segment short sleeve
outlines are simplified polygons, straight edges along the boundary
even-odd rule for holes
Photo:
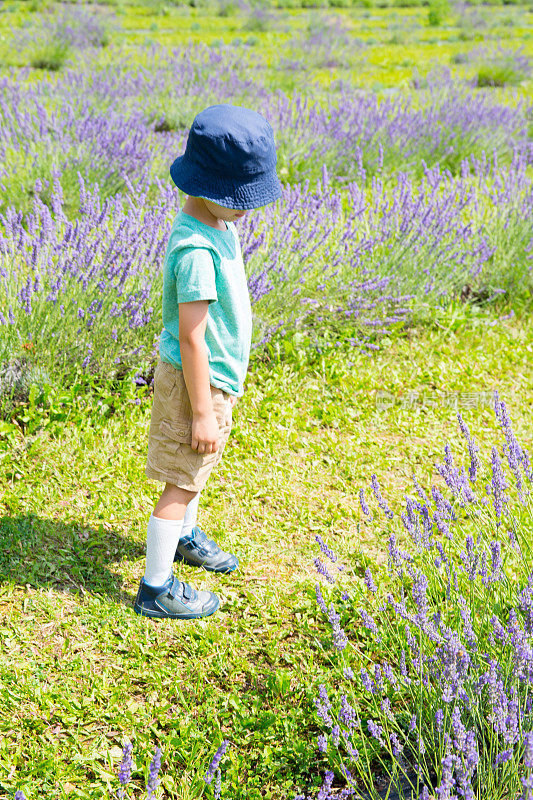
[[[182,303],[203,300],[213,302],[218,299],[216,288],[216,280],[214,264],[212,256],[207,248],[190,247],[177,251],[174,255],[174,273],[176,280],[176,288],[177,304]]]

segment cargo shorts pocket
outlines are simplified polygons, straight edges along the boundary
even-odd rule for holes
[[[219,427],[219,449],[212,453],[201,453],[191,448],[192,436],[192,418],[174,405],[170,416],[166,416],[158,422],[160,444],[159,453],[160,460],[165,469],[171,469],[193,475],[199,470],[215,464],[220,460],[232,426],[232,412],[229,397],[220,390],[212,387],[213,408]]]
[[[168,420],[164,419],[160,423],[159,429],[162,434],[172,440],[180,443],[191,444],[192,434],[192,423],[189,425],[185,423],[182,425],[177,425]]]

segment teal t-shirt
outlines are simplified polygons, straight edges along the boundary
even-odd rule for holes
[[[201,300],[209,301],[205,340],[208,354],[210,383],[233,395],[242,396],[244,381],[249,362],[252,328],[252,314],[247,282],[237,231],[233,222],[227,222],[227,231],[219,231],[180,210],[173,222],[165,256],[162,309],[163,327],[159,345],[160,359],[182,369],[179,341],[179,303]]]

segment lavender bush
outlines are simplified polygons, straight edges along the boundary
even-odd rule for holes
[[[292,38],[281,62],[281,66],[291,69],[304,70],[325,69],[339,67],[353,67],[363,62],[365,45],[363,41],[356,38],[339,15],[326,15],[320,12],[316,12],[309,17],[307,25],[296,35]]]
[[[69,55],[71,48],[105,47],[109,42],[109,19],[100,12],[88,11],[82,3],[75,3],[58,11],[56,7],[34,15],[31,26],[14,36],[17,52],[22,59],[28,59],[27,63],[36,68],[56,70],[61,67]]]
[[[477,67],[476,84],[481,87],[488,86],[515,86],[527,80],[532,74],[531,59],[523,53],[522,49],[515,51],[500,47],[496,49],[483,48],[476,53]]]
[[[502,164],[509,162],[516,147],[528,154],[528,108],[524,100],[508,106],[496,103],[491,93],[477,92],[470,86],[457,84],[448,76],[416,93],[380,99],[372,93],[357,91],[341,82],[331,93],[327,106],[296,91],[291,97],[264,87],[261,73],[262,65],[257,57],[238,55],[228,47],[194,46],[171,52],[155,46],[139,49],[135,67],[130,59],[110,50],[103,58],[88,57],[81,66],[35,80],[30,70],[19,70],[0,79],[0,211],[12,204],[20,210],[30,209],[36,179],[60,182],[65,201],[65,211],[71,219],[78,213],[78,171],[88,184],[98,184],[101,196],[111,196],[124,189],[127,180],[148,182],[155,197],[158,180],[168,181],[169,152],[182,152],[191,119],[205,106],[215,102],[250,103],[269,118],[276,132],[280,176],[287,181],[318,178],[323,163],[340,184],[364,176],[368,186],[374,175],[383,176],[400,171],[421,177],[425,168],[437,164],[459,175],[466,157],[498,154]]]
[[[448,444],[437,470],[442,480],[426,493],[414,478],[414,490],[406,495],[403,512],[392,511],[373,475],[371,505],[361,490],[362,513],[388,529],[388,574],[377,580],[368,568],[361,588],[348,593],[341,583],[347,573],[325,542],[318,541],[327,562],[317,559],[317,567],[333,588],[316,587],[318,604],[329,620],[338,657],[335,676],[329,688],[322,685],[315,704],[323,731],[317,745],[344,778],[347,787],[334,797],[377,798],[382,785],[391,785],[401,798],[492,798],[532,798],[533,735],[532,726],[533,578],[530,535],[533,519],[532,493],[533,470],[529,454],[516,440],[506,406],[495,394],[495,411],[504,442],[483,460],[463,418],[457,415],[469,454],[467,465],[458,465]],[[355,616],[370,633],[362,648],[347,636],[356,633]],[[328,798],[334,773],[327,773],[321,798]]]
[[[307,183],[285,188],[280,202],[248,216],[241,224],[241,238],[255,316],[254,349],[269,341],[274,334],[299,330],[310,333],[329,324],[349,326],[356,332],[354,344],[372,347],[376,336],[414,314],[432,313],[435,305],[459,296],[464,286],[488,288],[489,294],[526,292],[531,285],[532,213],[533,194],[524,156],[516,156],[511,170],[501,170],[494,161],[467,162],[462,179],[455,179],[433,167],[420,184],[401,174],[390,187],[375,179],[370,193],[354,182],[344,194],[332,186],[326,168],[316,188]],[[63,377],[78,369],[95,374],[113,376],[154,359],[160,330],[161,263],[170,226],[178,205],[178,192],[161,184],[156,202],[150,200],[148,189],[141,184],[114,198],[102,199],[97,187],[89,189],[79,175],[79,217],[71,222],[64,213],[61,185],[56,178],[49,196],[51,208],[40,199],[42,184],[36,182],[32,213],[26,217],[10,208],[0,218],[0,330],[4,354],[35,356],[34,365]]]
[[[122,759],[118,769],[118,777],[119,789],[111,796],[117,800],[127,800],[132,797],[131,788],[132,774],[135,766],[133,759],[133,745],[126,741],[123,745]],[[229,740],[224,740],[218,748],[211,760],[204,777],[205,785],[212,785],[214,800],[220,800],[221,794],[221,773],[220,764],[230,745]],[[146,800],[154,800],[160,780],[162,751],[160,747],[156,747],[154,754],[148,769],[148,776],[146,782]],[[13,800],[27,800],[22,790],[16,790]]]

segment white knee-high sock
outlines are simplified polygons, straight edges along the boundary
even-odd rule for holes
[[[147,527],[146,566],[144,577],[144,581],[151,586],[162,586],[167,580],[171,572],[175,553],[181,534],[183,520],[172,520],[155,517],[152,512]]]
[[[200,494],[198,491],[194,498],[188,503],[183,521],[183,526],[180,538],[182,540],[189,538],[193,528],[196,524]]]

